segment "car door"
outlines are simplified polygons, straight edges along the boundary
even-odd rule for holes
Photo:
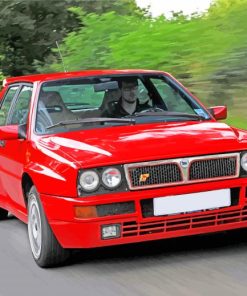
[[[0,111],[0,126],[2,126],[6,125],[7,119],[11,104],[16,96],[19,89],[20,85],[16,84],[18,85],[13,85],[8,88],[5,90],[5,94],[1,100]],[[0,205],[1,205],[5,206],[7,199],[6,193],[4,189],[3,182],[3,174],[5,174],[5,167],[2,162],[3,149],[0,149]],[[3,141],[0,140],[0,146],[4,145]]]
[[[28,142],[26,139],[18,139],[14,140],[7,140],[0,142],[0,178],[2,194],[5,198],[8,206],[10,210],[25,212],[25,206],[22,189],[21,180],[26,157],[26,154]],[[32,92],[32,85],[26,84],[20,84],[16,92],[11,101],[8,112],[5,111],[5,121],[2,121],[2,125],[18,125],[27,126],[28,116]],[[8,107],[6,99],[5,98],[0,110]]]

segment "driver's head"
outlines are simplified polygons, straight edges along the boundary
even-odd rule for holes
[[[136,102],[137,99],[138,83],[137,79],[133,78],[125,78],[122,82],[122,86],[121,90],[122,94],[122,100],[123,100],[131,104]]]

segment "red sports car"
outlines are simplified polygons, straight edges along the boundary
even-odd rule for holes
[[[134,70],[93,70],[79,72],[46,74],[9,78],[5,80],[0,112],[0,219],[6,219],[9,212],[28,224],[29,241],[34,259],[39,266],[46,267],[60,264],[66,260],[70,249],[108,246],[220,231],[238,228],[247,227],[247,132],[216,121],[226,118],[226,107],[220,106],[208,109],[171,75],[160,71]]]

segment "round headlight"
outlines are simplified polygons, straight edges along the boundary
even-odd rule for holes
[[[79,182],[81,186],[84,191],[91,192],[97,189],[99,185],[99,177],[97,173],[94,171],[90,170],[82,173],[79,178]]]
[[[120,171],[116,168],[109,168],[105,169],[102,175],[102,181],[105,186],[111,189],[113,189],[119,186],[121,182],[121,175]]]
[[[247,172],[247,153],[245,153],[242,155],[241,162],[241,166],[243,169],[244,170]]]

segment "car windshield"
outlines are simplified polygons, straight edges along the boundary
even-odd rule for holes
[[[37,106],[35,132],[39,134],[47,134],[57,132],[63,132],[78,129],[86,129],[109,126],[145,123],[160,122],[206,120],[211,118],[208,112],[195,100],[175,81],[171,78],[167,76],[159,74],[152,75],[142,74],[135,75],[107,76],[87,77],[64,79],[43,83],[41,89]]]

